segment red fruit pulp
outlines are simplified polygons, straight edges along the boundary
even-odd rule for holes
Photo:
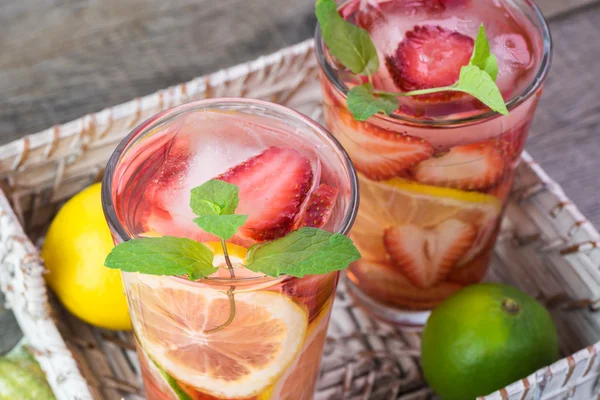
[[[415,26],[412,31],[406,32],[404,40],[398,45],[395,54],[386,58],[386,64],[397,87],[406,92],[415,90],[442,87],[451,85],[458,80],[461,68],[469,63],[473,51],[474,41],[468,36],[437,26],[423,25],[425,26]],[[452,96],[463,95],[458,92],[444,92],[430,95],[417,96],[417,100],[448,99]]]
[[[258,241],[273,240],[284,236],[292,230],[293,223],[313,183],[313,174],[310,160],[294,149],[288,148],[270,147],[260,154],[245,161],[219,176],[218,179],[237,185],[239,189],[240,200],[236,213],[250,216],[240,230],[240,234]]]

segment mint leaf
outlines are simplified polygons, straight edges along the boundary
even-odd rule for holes
[[[470,61],[470,65],[476,66],[484,71],[495,81],[498,74],[498,66],[496,56],[492,54],[491,55],[489,42],[487,38],[485,29],[483,24],[481,24],[474,45],[473,54]]]
[[[304,227],[270,243],[253,245],[248,251],[246,268],[256,272],[260,272],[270,276],[276,277],[282,274],[286,274],[297,277],[313,274],[322,274],[346,268],[352,262],[358,260],[361,256],[351,240],[346,236],[336,233],[332,233],[316,228]]]
[[[394,96],[387,94],[379,94],[376,96],[374,92],[374,87],[372,83],[366,83],[355,87],[350,90],[347,97],[347,103],[349,111],[353,114],[355,120],[359,121],[363,121],[375,114],[381,111],[387,115],[391,114],[398,109],[399,105],[398,99]]]
[[[351,70],[354,74],[365,75],[373,75],[379,68],[379,58],[375,47],[367,31],[343,19],[337,10],[337,6],[334,0],[317,0],[315,8],[315,13],[321,28],[325,43],[331,54],[337,58],[343,65]]]
[[[210,180],[199,186],[192,189],[191,194],[190,205],[195,214],[200,216],[205,215],[226,215],[233,214],[239,203],[239,190],[237,186],[220,180]]]
[[[485,104],[494,111],[504,115],[508,115],[508,111],[501,93],[498,87],[492,79],[490,75],[476,66],[472,65],[468,65],[461,68],[459,81],[450,89],[467,93],[475,97]]]
[[[239,202],[239,190],[237,186],[220,180],[211,180],[191,190],[190,206],[194,212],[199,217],[193,220],[199,227],[210,233],[211,233],[224,240],[228,240],[236,233],[237,229],[245,223],[247,216],[234,214]]]
[[[109,268],[130,272],[139,272],[145,274],[174,276],[187,275],[191,281],[211,275],[219,268],[213,266],[213,253],[203,244],[190,239],[167,236],[162,237],[134,239],[117,245],[108,255],[104,264]]]
[[[486,60],[483,69],[492,79],[495,82],[497,78],[499,71],[499,69],[496,56],[492,53]]]
[[[199,227],[208,232],[211,233],[224,240],[229,240],[245,222],[249,216],[246,215],[203,215],[194,219],[194,221]]]

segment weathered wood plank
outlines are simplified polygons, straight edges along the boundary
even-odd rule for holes
[[[598,193],[600,162],[600,79],[598,79],[600,55],[600,43],[597,39],[600,34],[600,4],[588,10],[551,23],[551,28],[554,41],[554,55],[552,68],[546,83],[527,148],[532,155],[553,178],[562,186],[567,194],[596,227],[600,227],[600,205]]]
[[[547,18],[553,18],[565,13],[575,11],[581,8],[599,2],[596,0],[534,0],[539,6],[542,11]]]
[[[170,2],[159,0],[57,0],[50,2],[38,0],[1,2],[0,28],[0,141],[4,143],[19,137],[132,99],[213,71],[267,54],[311,36],[313,32],[312,1],[280,0],[219,0],[181,0]]]

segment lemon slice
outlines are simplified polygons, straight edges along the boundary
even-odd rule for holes
[[[327,330],[331,308],[333,303],[333,297],[327,301],[318,315],[309,325],[305,342],[299,355],[296,360],[281,378],[278,383],[258,396],[258,400],[312,400],[314,395],[313,391],[318,377],[318,371],[327,334]]]
[[[431,229],[450,219],[455,219],[472,225],[478,230],[473,245],[457,264],[463,265],[472,259],[487,243],[495,231],[502,206],[501,200],[494,196],[480,193],[426,185],[403,179],[397,178],[381,182],[372,181],[359,174],[361,205],[351,236],[359,248],[363,257],[384,262],[388,257],[382,240],[385,229],[396,226],[413,225],[425,229]]]
[[[308,315],[307,309],[282,294],[268,291],[259,291],[235,294],[236,313],[232,323],[224,329],[209,333],[204,333],[223,324],[229,315],[230,302],[225,293],[211,289],[198,287],[196,283],[177,278],[166,278],[147,275],[138,275],[135,282],[130,282],[130,300],[135,316],[134,326],[142,347],[156,363],[177,381],[197,390],[219,398],[246,398],[258,395],[275,382],[295,359],[303,345],[307,331]]]

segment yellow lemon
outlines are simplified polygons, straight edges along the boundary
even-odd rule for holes
[[[111,235],[103,214],[101,202],[101,185],[97,183],[87,188],[69,200],[61,209],[52,222],[42,249],[42,257],[49,272],[46,277],[46,281],[62,303],[71,313],[90,324],[104,328],[118,330],[131,329],[126,300],[123,290],[119,271],[104,267],[104,260],[113,247]]]

